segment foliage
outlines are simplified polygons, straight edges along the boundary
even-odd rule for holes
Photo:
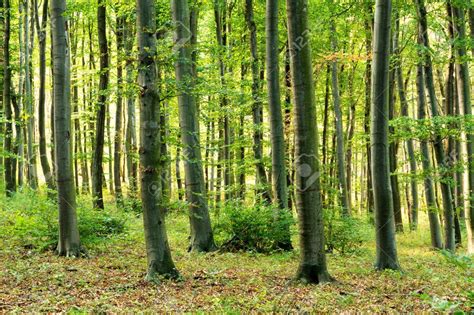
[[[336,251],[343,254],[355,253],[362,247],[363,243],[368,241],[370,237],[369,232],[372,228],[361,219],[350,217],[339,217],[333,216],[326,221],[325,230],[326,246],[328,251],[331,252]]]
[[[16,245],[39,250],[54,249],[57,242],[58,232],[57,215],[57,208],[55,202],[44,195],[31,190],[25,190],[25,191],[14,195],[13,198],[6,200],[1,200],[2,207],[0,209],[0,234],[4,236],[6,240]],[[102,241],[113,235],[124,233],[126,228],[124,219],[118,214],[105,211],[95,211],[90,208],[90,200],[79,199],[77,209],[79,230],[82,243],[86,245],[92,243]]]
[[[287,227],[295,223],[291,213],[287,212],[278,212],[276,208],[259,203],[252,206],[243,205],[238,202],[227,202],[221,209],[219,220],[215,227],[215,231],[224,239],[221,249],[225,251],[241,251],[270,252],[275,249],[275,243],[279,240],[284,239]]]
[[[462,269],[455,267],[436,252],[429,249],[430,237],[425,225],[420,226],[421,231],[404,233],[397,236],[398,248],[404,272],[375,272],[372,267],[374,241],[364,242],[358,255],[349,256],[334,254],[328,254],[329,270],[338,281],[329,285],[309,286],[289,281],[293,275],[299,256],[296,252],[276,252],[270,255],[251,252],[199,254],[187,252],[189,229],[187,214],[174,212],[166,217],[170,245],[173,249],[173,257],[183,276],[182,282],[164,281],[158,285],[147,283],[143,280],[146,262],[142,220],[131,213],[125,213],[129,233],[113,236],[106,242],[88,244],[87,249],[90,255],[89,259],[68,259],[56,256],[50,251],[40,252],[2,246],[0,252],[0,301],[1,313],[138,313],[192,312],[203,313],[328,313],[387,313],[472,312],[472,285]],[[39,203],[37,199],[29,199],[28,203]],[[0,235],[0,240],[7,239],[7,235]],[[0,196],[0,206],[6,205]]]

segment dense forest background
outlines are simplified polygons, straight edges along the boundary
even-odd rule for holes
[[[474,304],[473,280],[474,226],[474,146],[470,75],[474,53],[474,8],[469,0],[430,1],[258,0],[112,0],[0,0],[1,59],[0,86],[0,311],[80,312],[161,311],[404,311],[472,311]]]

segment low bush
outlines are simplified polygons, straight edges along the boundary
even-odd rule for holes
[[[215,227],[216,236],[223,240],[220,250],[227,251],[243,251],[270,252],[278,248],[278,244],[283,240],[288,239],[288,228],[294,224],[294,220],[290,212],[282,212],[272,207],[260,204],[253,206],[249,206],[243,205],[237,202],[229,202],[224,205],[220,212],[218,222]]]
[[[353,253],[360,249],[364,242],[368,241],[370,228],[367,223],[357,218],[333,216],[326,219],[325,229],[326,247],[329,252],[336,251],[343,254],[348,253]]]
[[[57,243],[58,233],[58,221],[57,206],[55,202],[36,192],[26,190],[26,191],[16,194],[12,198],[1,200],[0,217],[0,233],[5,241],[11,242],[16,245],[39,250],[54,249]],[[90,208],[90,200],[83,200],[79,199],[77,204],[78,226],[82,243],[87,245],[104,239],[112,235],[120,234],[125,232],[125,220],[115,213],[94,210]]]

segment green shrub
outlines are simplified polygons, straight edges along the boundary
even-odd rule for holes
[[[288,229],[294,222],[293,218],[290,212],[280,212],[275,208],[259,204],[252,207],[243,205],[236,202],[230,202],[225,204],[220,211],[219,222],[215,227],[215,231],[223,240],[221,249],[227,251],[244,251],[269,252],[276,249],[276,245],[280,241],[288,238]]]
[[[334,216],[326,219],[325,230],[326,249],[330,252],[336,251],[342,253],[353,253],[360,249],[363,243],[369,239],[368,232],[371,228],[363,221],[359,219],[351,217],[336,217]]]
[[[0,200],[2,207],[0,210],[0,234],[4,239],[12,244],[40,250],[50,249],[54,249],[57,243],[58,233],[58,223],[57,204],[46,196],[32,191],[26,190],[16,194],[10,199],[6,199]],[[82,243],[85,244],[93,243],[108,237],[125,232],[125,220],[119,217],[117,214],[104,211],[97,211],[90,208],[91,201],[87,199],[83,200],[78,198],[77,210],[78,220],[78,226]]]

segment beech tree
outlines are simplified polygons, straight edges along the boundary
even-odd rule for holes
[[[76,200],[72,167],[70,136],[71,136],[71,110],[69,94],[68,90],[70,82],[70,66],[66,24],[66,20],[64,17],[66,10],[66,0],[52,0],[50,9],[52,30],[53,45],[54,89],[54,95],[55,159],[57,169],[56,182],[58,194],[59,224],[59,238],[57,250],[58,254],[62,256],[79,256],[81,253],[81,247],[76,214]]]
[[[100,74],[99,91],[96,116],[96,131],[94,145],[95,143],[92,167],[92,183],[93,203],[95,208],[104,209],[103,194],[103,159],[105,135],[105,128],[107,104],[107,92],[109,77],[109,60],[108,45],[106,31],[106,4],[104,0],[98,0],[97,23],[98,21],[98,36],[100,55]]]
[[[323,212],[320,191],[318,149],[318,136],[312,69],[312,62],[308,24],[308,0],[287,0],[288,37],[290,44],[291,73],[295,123],[295,147],[296,167],[297,171],[295,175],[296,185],[296,206],[299,218],[301,257],[296,277],[304,282],[313,283],[321,283],[330,281],[331,277],[327,270],[324,242],[324,233]]]
[[[157,52],[155,35],[156,31],[155,5],[153,0],[136,0],[137,18],[137,27],[139,54],[140,117],[140,147],[139,151],[140,157],[141,197],[142,203],[148,266],[146,279],[152,281],[159,275],[174,277],[178,276],[178,272],[173,263],[166,233],[164,208],[161,202],[160,157],[160,127],[159,123],[160,111],[157,82],[157,65],[155,60]]]
[[[376,0],[375,13],[372,72],[372,92],[370,137],[371,147],[371,162],[372,186],[374,194],[375,225],[376,233],[376,260],[375,265],[376,269],[399,269],[395,237],[393,203],[390,179],[390,172],[388,148],[388,119],[389,115],[388,108],[389,97],[388,93],[390,45],[391,15],[392,5],[391,0]]]
[[[172,9],[175,26],[175,50],[177,50],[177,60],[175,64],[175,68],[179,94],[178,97],[181,133],[181,138],[184,144],[183,153],[185,169],[185,175],[186,197],[189,204],[189,215],[191,226],[191,240],[190,249],[192,250],[205,252],[215,250],[216,247],[214,241],[208,209],[201,155],[199,130],[196,101],[193,89],[194,87],[195,75],[192,64],[192,47],[190,43],[191,37],[190,15],[187,0],[172,0]]]

